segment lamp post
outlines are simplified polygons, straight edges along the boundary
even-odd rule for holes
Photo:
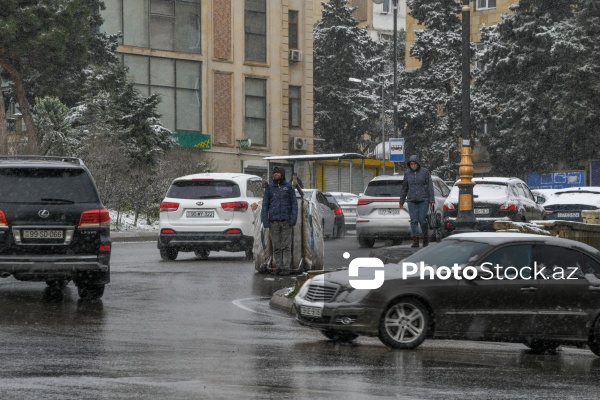
[[[384,96],[384,84],[375,82],[373,79],[368,78],[364,81],[369,84],[381,85],[381,127],[382,147],[383,151],[382,156],[382,175],[385,175],[386,169],[386,154],[385,145],[386,147],[385,138],[385,130],[384,117],[385,113]],[[359,83],[364,82],[360,79],[350,77],[349,80],[350,82]]]
[[[472,149],[470,138],[470,7],[469,0],[462,0],[462,99],[461,128],[462,144],[459,171],[460,182],[458,183],[459,189],[459,209],[455,223],[457,232],[463,232],[476,230],[477,221],[474,215],[473,204],[473,189],[474,183],[472,182],[473,174]]]

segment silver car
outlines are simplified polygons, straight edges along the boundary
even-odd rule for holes
[[[371,180],[367,186],[364,193],[358,200],[356,226],[358,240],[361,247],[373,247],[375,240],[393,240],[395,244],[400,244],[403,239],[411,238],[410,219],[407,205],[401,211],[399,207],[400,192],[404,176],[395,176],[378,176]],[[439,177],[432,175],[435,194],[435,211],[441,221],[443,203],[451,190]],[[441,240],[441,230],[435,231],[430,230],[430,235],[434,236],[435,240]]]
[[[359,196],[353,193],[343,192],[329,192],[336,200],[340,206],[344,214],[345,220],[345,225],[347,229],[354,229],[356,224],[356,210],[358,202]]]
[[[324,194],[320,191],[316,189],[302,189],[304,198],[316,205],[321,217],[323,235],[332,238],[336,238],[338,235],[338,228],[335,222],[336,218],[334,212]]]

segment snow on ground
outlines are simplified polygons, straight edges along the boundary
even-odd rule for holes
[[[154,231],[159,229],[159,223],[158,219],[152,219],[152,223],[148,225],[146,215],[140,214],[138,218],[137,224],[138,225],[134,226],[135,214],[133,211],[124,211],[119,214],[119,220],[116,219],[118,214],[116,210],[109,210],[111,221],[111,231]]]

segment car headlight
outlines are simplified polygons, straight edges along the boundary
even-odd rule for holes
[[[350,287],[346,288],[339,293],[334,300],[335,302],[339,302],[352,303],[357,302],[364,298],[370,291],[370,289],[355,289]]]

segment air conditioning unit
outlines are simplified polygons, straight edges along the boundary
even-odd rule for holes
[[[291,146],[293,150],[300,151],[304,151],[308,150],[308,142],[307,138],[299,137],[293,137],[291,142]]]
[[[301,62],[302,60],[302,51],[300,50],[289,50],[289,60],[293,62]]]

